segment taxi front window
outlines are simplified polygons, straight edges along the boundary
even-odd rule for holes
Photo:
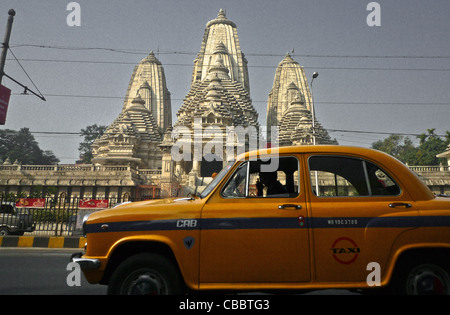
[[[296,157],[289,156],[283,157],[273,157],[262,159],[257,159],[245,162],[241,164],[230,178],[224,187],[221,193],[222,197],[227,198],[296,198],[299,194],[299,163]]]
[[[211,192],[222,179],[231,167],[233,166],[234,162],[235,161],[231,161],[217,174],[209,184],[205,187],[203,191],[199,194],[200,198],[203,198],[210,194]]]

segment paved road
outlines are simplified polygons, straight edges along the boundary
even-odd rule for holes
[[[82,274],[80,286],[68,286],[67,279],[71,272],[67,267],[72,253],[77,252],[77,249],[68,249],[60,248],[56,249],[44,248],[0,248],[0,295],[102,295],[106,294],[107,287],[102,285],[92,285],[88,283]],[[330,295],[353,294],[346,290],[317,290],[307,294],[319,295],[323,294]]]
[[[68,264],[72,253],[78,251],[74,249],[19,248],[0,248],[0,295],[8,294],[15,295],[81,295],[85,294],[90,295],[106,294],[106,286],[96,285],[92,285],[87,282],[82,274],[80,286],[68,286],[66,280],[71,271],[66,270]]]

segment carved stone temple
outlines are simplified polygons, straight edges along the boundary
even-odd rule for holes
[[[227,146],[246,148],[249,144],[243,139],[239,140],[239,135],[229,138],[230,127],[243,128],[254,131],[252,137],[257,138],[259,129],[258,114],[252,104],[250,96],[250,85],[248,76],[247,61],[241,49],[235,23],[227,19],[224,13],[221,9],[217,17],[207,23],[200,50],[194,62],[190,91],[186,96],[177,114],[177,121],[173,128],[184,127],[185,131],[190,129],[192,133],[188,140],[194,140],[194,130],[202,135],[200,143],[193,141],[183,147],[191,147],[191,158],[177,163],[176,172],[182,176],[191,174],[200,177],[210,177],[213,172],[219,172],[225,162],[234,158],[237,152],[227,152]],[[203,153],[201,158],[194,156],[195,145]]]
[[[268,140],[271,136],[271,126],[278,126],[278,146],[301,145],[324,144],[337,144],[337,140],[332,140],[326,131],[314,117],[314,124],[313,123],[312,109],[313,109],[312,97],[304,69],[288,53],[284,59],[280,62],[276,70],[273,86],[268,98],[267,115],[267,120]]]
[[[171,125],[172,117],[170,93],[167,88],[164,71],[160,61],[151,52],[146,58],[142,59],[133,71],[125,98],[122,111],[101,137],[95,141],[92,147],[93,151],[93,163],[103,165],[129,165],[133,167],[156,169],[161,168],[162,153],[159,146],[162,140],[162,135]]]

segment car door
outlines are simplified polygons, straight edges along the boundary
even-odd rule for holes
[[[239,164],[228,179],[207,202],[202,212],[202,221],[200,255],[200,284],[217,283],[273,283],[310,281],[310,273],[309,236],[306,223],[306,206],[304,188],[300,181],[299,162],[298,158],[294,156],[279,157],[277,172],[280,176],[279,180],[286,190],[277,194],[269,195],[267,190],[262,196],[258,196],[257,190],[258,172],[261,168],[260,161],[244,161]]]
[[[316,277],[318,281],[358,281],[365,282],[369,273],[368,264],[372,262],[378,263],[380,267],[380,276],[384,274],[387,261],[392,246],[399,235],[407,230],[415,228],[414,220],[408,220],[418,214],[411,197],[396,181],[392,174],[385,170],[375,161],[349,156],[317,155],[306,155],[309,171],[309,204],[313,220],[311,224],[314,243]]]

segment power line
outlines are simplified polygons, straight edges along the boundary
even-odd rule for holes
[[[442,55],[366,55],[333,55],[311,54],[294,54],[298,57],[309,58],[351,58],[374,59],[450,59],[450,56]],[[120,53],[133,54],[148,54],[149,51],[145,50],[116,48],[100,47],[88,47],[66,46],[43,45],[31,44],[18,44],[10,47],[30,47],[46,49],[71,50],[73,51],[94,50],[100,50]],[[183,51],[159,51],[155,54],[166,55],[197,55],[197,52]],[[286,54],[257,53],[246,53],[245,56],[268,57],[284,57]]]
[[[420,136],[423,134],[405,133],[399,133],[387,132],[367,131],[350,130],[334,129],[326,129],[327,131],[331,133],[334,132],[353,133],[362,134],[369,134],[388,135],[411,136]],[[446,137],[446,135],[437,135],[435,136],[442,137]]]
[[[431,105],[443,105],[445,106],[450,105],[450,102],[368,102],[360,101],[362,102],[352,101],[317,101],[316,104],[325,104],[348,105],[418,105],[422,106]],[[46,97],[56,97],[79,98],[106,99],[119,99],[127,101],[127,98],[122,96],[113,96],[91,95],[87,95],[65,94],[46,94]],[[252,100],[253,103],[267,103],[267,100],[261,101],[263,100]],[[184,101],[184,98],[171,98],[172,101]],[[24,94],[16,93],[12,93],[12,95],[22,95]]]
[[[389,132],[369,131],[355,130],[335,129],[331,129],[323,128],[327,131],[331,133],[334,132],[351,133],[362,134],[367,134],[388,135],[411,136],[420,136],[423,134],[409,133],[401,133]],[[29,132],[33,134],[54,135],[75,135],[82,136],[81,132],[69,132],[49,131],[31,131]],[[436,136],[441,137],[446,137],[449,135],[440,135],[436,134]]]
[[[419,106],[426,105],[450,105],[450,103],[448,102],[358,102],[350,101],[346,102],[340,101],[323,101],[319,102],[315,102],[315,103],[320,104],[326,104],[347,105],[421,105]]]
[[[19,59],[18,59],[10,48],[8,48],[8,49],[13,56],[15,60],[16,60],[20,67],[31,82],[40,95],[38,95],[32,91],[30,90],[25,86],[24,89],[25,87],[24,93],[27,93],[28,90],[40,98],[45,101],[45,99],[41,92],[37,87],[36,85],[20,62]],[[20,85],[23,86],[23,85],[12,78],[8,76],[6,76],[10,79],[14,81]]]
[[[53,135],[82,135],[81,132],[64,132],[46,131],[30,131],[30,133],[35,134]]]
[[[340,70],[338,71],[346,70],[369,71],[422,71],[445,72],[449,72],[450,69],[446,68],[401,68],[363,67],[327,67],[321,66],[317,67],[305,66],[301,66],[305,69],[330,70]],[[72,60],[50,59],[20,59],[18,60],[29,62],[44,62],[67,63],[97,64],[131,65],[136,65],[136,62],[112,61],[103,61],[81,60]],[[268,66],[264,65],[247,65],[248,68],[262,68],[275,69],[279,66],[273,65]],[[192,67],[192,64],[172,63],[164,63],[163,67],[169,66]]]

